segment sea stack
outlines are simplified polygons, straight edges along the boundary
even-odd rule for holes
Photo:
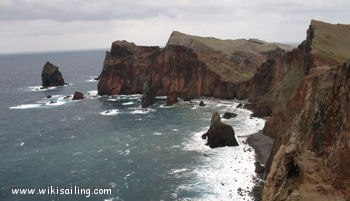
[[[172,93],[170,93],[167,95],[166,106],[170,106],[174,104],[178,103],[178,98],[176,93],[174,92]]]
[[[42,72],[41,76],[42,78],[42,86],[45,88],[55,86],[61,86],[65,84],[64,80],[60,71],[59,72],[59,68],[48,61],[44,66]]]
[[[203,140],[207,138],[207,145],[212,148],[228,146],[238,146],[238,143],[235,137],[235,134],[233,128],[229,125],[226,124],[221,121],[220,116],[217,112],[216,112],[212,114],[211,123],[209,130],[204,134],[202,136]]]
[[[145,108],[150,106],[154,104],[155,102],[156,91],[152,85],[150,81],[146,81],[143,86],[143,90],[142,103],[142,108]]]
[[[75,91],[75,92],[73,96],[72,100],[81,100],[85,98],[83,93],[79,92],[80,91]]]

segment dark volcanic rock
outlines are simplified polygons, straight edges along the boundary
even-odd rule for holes
[[[236,108],[243,108],[245,106],[241,103],[239,103]]]
[[[191,101],[195,98],[192,97],[184,97],[183,100],[186,101],[190,102]]]
[[[204,134],[202,136],[203,139],[207,138],[208,140],[207,145],[213,148],[227,146],[238,146],[238,143],[235,138],[235,134],[233,128],[225,123],[221,122],[219,114],[216,112],[212,114],[211,123],[209,130]]]
[[[259,162],[255,162],[255,172],[259,174],[262,174],[265,170],[264,166],[262,166]]]
[[[199,106],[206,106],[206,104],[202,101],[200,101]]]
[[[149,81],[146,81],[144,84],[143,89],[142,104],[142,108],[145,108],[150,106],[154,104],[155,102],[156,91],[152,85],[153,84]]]
[[[41,76],[42,78],[42,86],[46,88],[48,87],[57,86],[61,86],[65,84],[64,80],[60,71],[58,67],[49,62],[48,62],[44,65]]]
[[[230,112],[225,112],[222,117],[223,118],[228,119],[232,118],[237,117],[237,114]]]
[[[80,91],[75,91],[74,96],[73,94],[73,99],[71,100],[80,100],[85,98],[83,93],[79,92]]]
[[[176,93],[174,92],[175,93],[171,93],[167,95],[166,106],[170,106],[178,102],[178,98]]]

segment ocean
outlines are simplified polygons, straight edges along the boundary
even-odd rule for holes
[[[89,200],[111,201],[122,200],[126,201],[211,200],[253,200],[252,196],[248,193],[254,185],[255,171],[255,152],[246,142],[247,137],[263,128],[265,120],[249,116],[252,112],[236,107],[239,101],[208,98],[195,99],[192,103],[181,101],[172,107],[165,106],[165,97],[157,97],[157,103],[146,110],[141,108],[141,95],[97,96],[97,82],[93,79],[101,73],[105,50],[93,50],[88,51],[0,55],[0,196],[0,201],[56,200],[72,201]],[[237,113],[238,117],[223,121],[234,128],[240,146],[210,149],[200,137],[209,128],[211,115],[215,110],[222,114],[227,111]],[[59,66],[65,80],[70,85],[59,87],[53,87],[45,90],[41,89],[41,70],[47,60]],[[108,194],[90,194],[70,195],[68,189],[92,189],[111,189]],[[63,98],[73,94],[75,90],[85,93],[86,99],[78,101]],[[31,195],[15,194],[14,189],[35,189],[35,193]],[[39,189],[47,189],[47,194],[38,194]],[[201,99],[206,103],[205,107],[198,106]],[[61,189],[66,190],[64,195],[59,193]]]

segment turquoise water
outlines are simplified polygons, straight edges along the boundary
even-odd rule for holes
[[[181,101],[177,105],[170,107],[164,106],[165,101],[164,97],[157,97],[157,104],[146,110],[141,109],[140,95],[101,97],[96,95],[96,84],[93,80],[100,72],[105,51],[88,51],[84,52],[53,53],[25,55],[0,55],[1,80],[0,113],[0,186],[1,200],[138,200],[252,200],[248,193],[239,196],[236,189],[250,190],[253,185],[255,155],[251,148],[245,144],[246,137],[262,128],[265,120],[250,117],[251,112],[236,108],[238,102],[212,99],[199,99],[191,103]],[[236,112],[239,117],[225,121],[235,129],[240,146],[209,149],[200,137],[208,128],[211,115],[215,110],[222,114],[226,111]],[[82,188],[100,188],[111,189],[111,195],[92,195],[88,198],[84,195],[12,195],[11,188],[46,188],[50,186],[61,188],[68,188],[75,186]],[[65,79],[71,85],[41,90],[40,87],[41,79],[40,75],[42,66],[48,60],[59,66]],[[80,101],[66,100],[64,96],[71,95],[77,90],[82,92],[88,97]],[[207,107],[198,107],[199,100],[204,100]],[[50,99],[45,97],[52,94]]]

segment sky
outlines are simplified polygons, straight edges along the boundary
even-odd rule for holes
[[[162,0],[0,0],[0,53],[45,51],[110,48],[112,42],[116,40],[125,40],[141,45],[153,45],[164,46],[173,30],[193,35],[217,37],[223,39],[256,38],[267,41],[282,42],[300,42],[305,39],[307,29],[311,19],[315,19],[332,23],[350,24],[350,5],[349,0],[221,0],[174,0],[170,1]]]

